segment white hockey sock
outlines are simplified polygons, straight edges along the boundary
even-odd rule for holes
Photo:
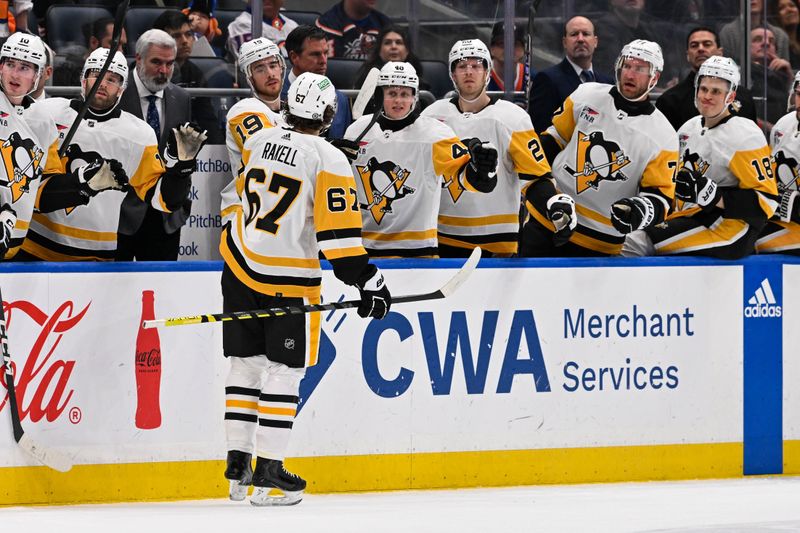
[[[268,373],[259,399],[258,410],[258,429],[256,439],[256,451],[258,456],[271,459],[284,460],[298,404],[299,385],[305,373],[305,368],[290,368],[285,365],[276,363],[268,363]]]
[[[228,450],[237,450],[249,453],[254,453],[254,442],[258,421],[258,403],[261,390],[263,376],[267,361],[266,356],[261,355],[246,358],[230,357],[230,368],[225,387],[226,397],[225,420],[225,426]]]

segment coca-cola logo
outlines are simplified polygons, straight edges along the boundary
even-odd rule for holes
[[[26,315],[40,328],[26,359],[23,354],[11,352],[17,399],[22,421],[29,417],[32,422],[37,422],[43,418],[50,422],[55,421],[67,407],[75,391],[68,384],[77,361],[58,359],[54,354],[63,336],[73,328],[83,319],[91,304],[87,304],[79,313],[73,314],[75,307],[72,301],[65,301],[50,316],[30,301],[21,300],[13,302],[2,302],[6,318],[8,335],[13,338],[14,331],[13,322],[23,320]],[[0,413],[8,403],[7,389],[0,404]],[[6,390],[5,371],[0,376],[0,382]],[[25,360],[22,370],[18,371],[17,362]],[[19,342],[13,348],[20,349]]]
[[[137,370],[153,371],[157,368],[160,368],[161,362],[161,353],[159,348],[154,348],[148,351],[136,351],[136,362]]]

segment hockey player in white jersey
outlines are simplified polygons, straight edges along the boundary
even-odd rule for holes
[[[797,71],[789,96],[789,112],[776,122],[771,131],[770,143],[773,160],[773,170],[780,199],[779,207],[771,219],[767,222],[756,243],[756,252],[761,253],[785,253],[800,256],[800,203],[798,199],[798,191],[800,187],[800,71]]]
[[[752,253],[758,235],[777,207],[777,189],[773,174],[770,151],[763,133],[753,122],[733,114],[731,108],[740,79],[739,67],[729,58],[714,55],[701,65],[695,79],[695,104],[700,114],[687,121],[679,130],[680,154],[679,166],[675,179],[676,210],[663,223],[647,227],[643,233],[650,239],[641,246],[631,246],[641,234],[631,236],[632,243],[626,243],[625,255],[634,250],[662,255],[702,255],[725,259],[739,259]]]
[[[8,38],[0,50],[0,152],[2,160],[0,167],[0,258],[8,260],[16,257],[27,235],[34,208],[45,209],[37,204],[44,191],[62,191],[70,189],[73,177],[64,173],[63,166],[57,154],[55,123],[30,96],[35,89],[46,63],[46,53],[44,44],[39,37],[17,32]],[[92,180],[99,171],[99,167],[87,167],[75,170],[87,180]]]
[[[374,124],[372,115],[364,115],[347,129],[345,138],[353,140],[362,136],[357,157],[353,163],[362,215],[364,245],[371,257],[438,257],[437,224],[442,188],[457,182],[466,195],[478,192],[490,193],[496,185],[497,150],[473,138],[460,141],[450,127],[430,117],[420,116],[416,108],[419,80],[411,63],[387,62],[381,69],[374,97],[376,112],[380,114]]]
[[[196,156],[206,137],[194,126],[184,125],[174,131],[163,156],[159,155],[155,133],[146,122],[117,107],[128,80],[128,69],[124,56],[116,51],[109,70],[102,79],[97,78],[108,53],[108,48],[93,51],[85,62],[81,76],[82,96],[86,95],[95,82],[101,84],[65,153],[66,168],[74,178],[72,190],[57,190],[49,186],[42,191],[39,200],[40,209],[48,212],[33,214],[28,237],[21,248],[26,260],[66,261],[84,260],[111,261],[115,256],[120,209],[128,182],[140,198],[159,210],[168,212],[179,207],[188,194]],[[59,143],[77,115],[84,99],[50,98],[38,104],[55,119],[59,132]],[[82,179],[79,168],[99,169],[91,180]]]
[[[231,107],[226,116],[226,143],[233,179],[223,188],[221,212],[223,224],[233,216],[233,211],[239,200],[236,190],[236,179],[242,164],[242,147],[249,137],[265,128],[274,127],[282,122],[280,111],[281,103],[280,97],[284,81],[286,66],[285,61],[278,46],[268,39],[262,37],[245,42],[239,49],[238,66],[243,73],[252,91],[252,96],[241,100]]]
[[[328,78],[309,72],[299,75],[289,89],[284,115],[285,126],[260,130],[246,141],[242,150],[244,166],[236,183],[239,200],[232,219],[224,225],[219,248],[225,263],[221,280],[224,312],[279,306],[320,303],[321,287],[320,252],[330,261],[335,277],[358,288],[362,300],[357,312],[363,317],[384,318],[392,300],[381,273],[369,260],[361,240],[361,221],[356,194],[356,185],[347,158],[318,134],[332,122],[336,104],[336,91]],[[299,502],[307,482],[286,470],[283,463],[297,409],[299,385],[307,367],[316,364],[320,330],[320,313],[311,313],[264,320],[231,321],[223,323],[223,348],[231,367],[226,383],[225,422],[228,452],[225,476],[230,482],[230,499],[243,500],[251,483],[255,488],[251,500],[252,505],[287,505]],[[284,493],[281,497],[268,496],[275,487]],[[258,457],[254,472],[251,463],[253,453]]]
[[[434,118],[449,126],[460,139],[477,139],[496,148],[499,156],[496,188],[485,194],[463,194],[465,190],[460,180],[451,180],[442,191],[438,228],[439,250],[442,257],[467,256],[474,247],[478,246],[498,257],[515,255],[518,249],[520,200],[522,191],[527,196],[540,198],[545,204],[553,198],[545,216],[548,222],[557,220],[559,238],[566,238],[574,228],[575,218],[571,199],[564,195],[557,195],[550,174],[550,167],[541,149],[541,143],[532,126],[529,115],[512,103],[487,96],[486,89],[490,78],[492,59],[487,47],[480,40],[463,40],[455,43],[449,54],[450,76],[458,95],[452,99],[437,101],[423,111],[422,116]]]
[[[673,176],[677,162],[677,137],[675,131],[661,112],[649,102],[648,95],[658,81],[664,65],[660,46],[653,41],[635,40],[623,47],[616,63],[616,85],[585,83],[580,85],[554,114],[553,124],[541,137],[558,189],[574,198],[579,219],[578,225],[568,244],[557,250],[553,248],[538,217],[530,218],[523,230],[523,255],[532,256],[562,255],[583,256],[616,255],[620,253],[626,234],[662,222],[670,209],[674,192]]]

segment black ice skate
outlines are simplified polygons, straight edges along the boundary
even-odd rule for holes
[[[307,482],[295,474],[289,472],[285,469],[282,461],[258,457],[255,471],[252,478],[254,490],[250,500],[251,504],[257,506],[279,506],[294,505],[300,502]],[[282,492],[284,496],[270,496],[270,492],[275,488]]]
[[[227,467],[224,474],[226,479],[230,480],[229,498],[234,501],[240,501],[244,500],[253,477],[252,458],[251,454],[236,450],[230,450],[227,456]]]

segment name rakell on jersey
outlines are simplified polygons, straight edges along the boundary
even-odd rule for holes
[[[285,165],[296,167],[295,161],[297,152],[297,149],[285,145],[275,144],[267,142],[262,153],[262,158],[284,163]]]

